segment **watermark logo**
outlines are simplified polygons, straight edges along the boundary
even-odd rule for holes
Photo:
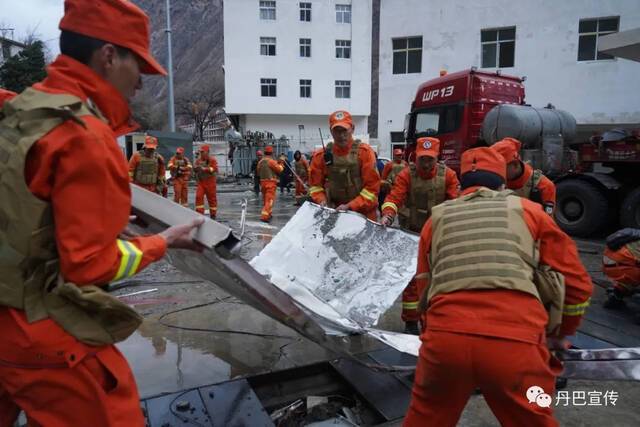
[[[549,394],[545,393],[543,388],[538,386],[532,386],[527,389],[526,396],[529,403],[536,403],[539,407],[546,408],[550,407],[553,402],[552,398]]]
[[[577,390],[570,392],[565,390],[557,391],[556,397],[555,406],[615,406],[619,396],[617,391],[612,390],[608,390],[604,392],[598,391],[585,391]],[[551,407],[553,403],[553,399],[549,394],[545,393],[543,388],[535,385],[528,388],[526,392],[526,398],[530,404],[535,404],[543,408]]]

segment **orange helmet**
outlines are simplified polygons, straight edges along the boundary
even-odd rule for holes
[[[521,142],[515,138],[505,137],[490,147],[496,151],[504,157],[507,163],[509,163],[515,160],[520,160],[520,156],[519,152],[521,148]]]
[[[203,145],[200,147],[200,151],[203,152],[209,153],[210,149],[209,145]]]
[[[490,172],[500,176],[503,180],[506,179],[506,163],[504,158],[501,154],[489,147],[477,147],[479,148],[470,149],[464,152],[461,159],[461,163],[460,172],[461,176],[469,172],[474,172],[480,170]]]
[[[439,154],[440,142],[439,138],[427,137],[422,137],[417,139],[416,150],[416,159],[421,157],[426,156],[437,158]]]
[[[146,135],[144,141],[144,148],[156,149],[158,145],[158,141],[155,137],[148,135]]]
[[[264,150],[265,154],[273,154],[273,147],[271,146],[266,146]]]

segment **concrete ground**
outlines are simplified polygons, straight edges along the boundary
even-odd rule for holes
[[[116,295],[124,295],[143,290],[156,289],[149,293],[123,297],[143,314],[145,321],[138,331],[119,346],[131,364],[138,383],[141,398],[219,382],[239,377],[314,363],[332,358],[325,350],[225,293],[214,284],[184,274],[165,262],[158,262],[128,281],[116,284]],[[639,383],[579,381],[570,381],[566,390],[571,399],[555,407],[560,425],[575,426],[640,426],[640,415],[637,404],[640,400]],[[249,260],[261,250],[296,211],[293,193],[278,194],[271,224],[259,222],[261,202],[253,193],[249,184],[219,184],[218,201],[218,220],[233,228],[238,229],[242,200],[247,199],[248,205],[242,257]],[[490,426],[498,424],[482,396],[472,396],[458,425],[464,426]],[[603,279],[599,273],[602,245],[601,241],[580,241],[581,255],[587,268],[599,281]],[[401,330],[400,307],[398,301],[380,323],[391,330]],[[360,337],[349,339],[353,351],[366,351],[381,347],[378,342]],[[610,333],[626,337],[637,336],[640,327]],[[598,286],[593,304],[599,304],[604,297],[604,290]],[[617,399],[603,399],[606,392],[617,392]],[[192,188],[188,199],[193,208],[194,197]]]

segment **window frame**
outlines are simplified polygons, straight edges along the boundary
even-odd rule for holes
[[[299,79],[299,92],[300,98],[311,98],[312,96],[312,80],[310,79]],[[308,92],[307,96],[303,96],[303,90]]]
[[[504,27],[488,28],[481,29],[480,40],[481,43],[480,68],[515,68],[515,58],[516,42],[517,26],[513,25],[513,26]],[[502,66],[500,63],[500,48],[502,43],[513,43],[513,61],[512,65],[506,65]],[[495,62],[493,66],[485,65],[484,60],[484,47],[488,45],[495,45]],[[483,36],[483,32],[489,32],[494,30],[496,34],[495,40],[486,41],[482,41]],[[513,38],[503,39],[500,38],[500,32],[513,30]]]
[[[300,22],[311,22],[312,20],[312,3],[310,2],[300,2],[299,4],[300,18]],[[309,19],[303,19],[303,17],[307,18]]]
[[[598,50],[598,44],[600,37],[619,32],[620,30],[620,16],[606,16],[608,17],[587,18],[579,19],[578,28],[577,62],[604,61],[616,60],[616,57],[605,53],[600,53]],[[595,36],[594,57],[590,59],[580,59],[580,41],[582,37],[588,37],[590,36]],[[616,30],[608,30],[600,31],[600,25],[601,21],[610,20],[614,19],[616,20]],[[580,32],[580,25],[584,22],[588,22],[591,21],[596,21],[596,31],[590,31]],[[605,56],[607,57],[597,58],[600,56]]]
[[[341,40],[335,39],[335,59],[351,59],[351,40]],[[342,54],[338,53],[342,51]]]
[[[350,93],[351,85],[351,81],[349,80],[335,80],[335,98],[340,99],[349,99],[351,98]],[[339,96],[339,91],[341,94],[341,96]]]
[[[260,20],[270,21],[272,20],[276,20],[277,14],[276,16],[277,5],[276,0],[259,0],[259,14]],[[269,17],[272,13],[273,17]]]
[[[302,58],[310,58],[312,54],[312,50],[311,47],[312,45],[311,38],[299,38],[299,56]],[[308,55],[303,55],[303,50],[308,50]],[[308,41],[308,44],[303,44],[303,41]]]
[[[277,78],[260,78],[261,97],[277,97]],[[264,91],[265,87],[267,91],[267,93],[265,96]],[[271,94],[271,89],[273,89],[273,94]]]
[[[260,56],[276,56],[277,52],[276,45],[277,47],[277,38],[268,36],[260,36]],[[273,40],[273,44],[266,40],[266,39]],[[270,52],[271,48],[272,48],[273,53]],[[262,51],[265,47],[264,52]]]
[[[396,37],[392,38],[392,74],[396,75],[405,74],[412,74],[421,73],[423,44],[423,37],[421,34],[420,36],[416,36]],[[409,71],[409,56],[410,52],[419,52],[419,69],[416,71]],[[404,53],[404,72],[396,72],[396,53]],[[406,43],[406,47],[399,49],[394,48],[394,41],[400,41],[405,39]],[[409,47],[409,39],[420,39],[420,47]]]
[[[352,24],[352,9],[351,4],[335,4],[336,19],[336,23],[341,24]]]

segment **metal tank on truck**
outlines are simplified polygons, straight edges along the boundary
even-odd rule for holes
[[[640,139],[637,134],[613,130],[586,141],[576,141],[576,120],[570,113],[552,107],[536,108],[525,104],[524,78],[477,71],[472,69],[449,74],[441,73],[440,77],[421,84],[405,121],[406,158],[412,160],[416,139],[423,136],[436,136],[442,141],[440,159],[458,172],[462,152],[475,146],[490,145],[507,136],[519,139],[523,144],[522,157],[555,181],[557,188],[556,221],[567,232],[576,236],[587,236],[601,231],[607,226],[617,222],[626,227],[640,228],[640,173],[637,166],[640,162]]]

